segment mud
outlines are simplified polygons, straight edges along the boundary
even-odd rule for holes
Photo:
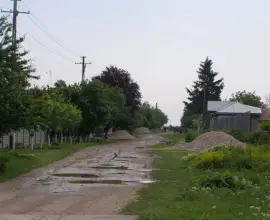
[[[147,135],[137,139],[113,144],[87,148],[65,159],[52,164],[44,168],[40,168],[14,180],[0,184],[0,219],[16,219],[11,216],[16,216],[20,219],[32,219],[32,216],[41,216],[45,219],[50,216],[57,216],[57,219],[66,219],[63,217],[76,216],[79,220],[81,216],[90,216],[84,219],[100,219],[92,216],[112,216],[112,219],[125,204],[133,199],[137,190],[149,183],[156,182],[150,179],[152,158],[148,151],[147,146],[157,144],[160,138],[156,135]],[[136,219],[136,218],[128,216],[123,216],[118,219]],[[5,217],[10,216],[10,218]]]

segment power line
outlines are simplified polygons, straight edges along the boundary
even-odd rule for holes
[[[16,47],[17,27],[17,16],[20,14],[25,14],[29,15],[30,13],[30,11],[26,12],[18,11],[18,1],[22,1],[20,0],[13,0],[13,10],[5,11],[6,10],[1,10],[1,12],[6,13],[8,13],[13,14],[12,31],[12,43],[14,48]]]
[[[72,54],[77,57],[78,55],[79,57],[79,55],[69,49],[62,44],[59,38],[52,34],[48,29],[44,23],[45,22],[41,22],[39,23],[32,18],[36,18],[34,19],[41,21],[41,19],[40,19],[36,16],[35,15],[32,11],[31,13],[31,17],[29,14],[28,17],[42,32],[43,32],[52,40],[58,44],[58,45],[71,54]],[[30,8],[26,5],[27,4],[23,2],[24,6],[28,9]],[[44,28],[39,24],[42,23],[45,28]]]

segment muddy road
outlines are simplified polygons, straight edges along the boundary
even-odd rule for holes
[[[26,219],[45,220],[69,220],[76,219],[80,220],[89,219],[95,220],[102,219],[127,219],[136,219],[136,216],[122,216],[118,215],[119,210],[128,202],[134,199],[135,194],[138,189],[151,181],[150,177],[152,156],[148,152],[147,147],[157,143],[160,138],[156,135],[147,135],[137,139],[113,144],[87,148],[49,166],[35,170],[23,176],[8,182],[0,183],[0,220],[22,220]]]

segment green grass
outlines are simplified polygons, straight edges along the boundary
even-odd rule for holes
[[[70,155],[75,152],[87,147],[94,146],[98,144],[105,144],[114,142],[116,141],[103,141],[99,143],[94,142],[86,143],[81,143],[67,144],[52,146],[60,149],[50,149],[46,146],[42,149],[36,149],[33,151],[30,149],[17,149],[13,151],[4,150],[0,151],[0,155],[8,155],[9,159],[6,170],[3,174],[0,175],[0,182],[6,181],[13,178],[28,172],[33,169],[47,165],[52,163],[58,160],[60,160]],[[14,151],[16,153],[10,153]],[[31,157],[27,157],[28,154]]]
[[[152,149],[157,149],[169,147],[182,144],[183,142],[184,144],[185,134],[181,134],[177,133],[176,134],[170,133],[165,133],[161,135],[163,137],[170,140],[172,142],[168,143],[161,143],[151,146]]]
[[[221,172],[225,172],[227,169],[200,169],[193,167],[191,169],[189,161],[181,160],[182,157],[189,153],[182,151],[158,151],[152,151],[163,158],[155,158],[153,166],[162,170],[157,170],[152,173],[153,178],[161,181],[149,185],[140,191],[138,200],[129,204],[128,206],[124,208],[123,213],[127,214],[138,215],[140,220],[176,220],[180,219],[187,220],[230,220],[234,219],[241,220],[247,220],[270,219],[270,172],[268,167],[264,170],[228,170],[234,175],[243,176],[247,179],[252,180],[256,186],[242,190],[234,190],[226,188],[218,188],[211,190],[203,190],[199,187],[201,180],[207,177],[211,177]]]

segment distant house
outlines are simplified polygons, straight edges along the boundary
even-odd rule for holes
[[[253,131],[257,130],[260,118],[262,112],[260,108],[255,107],[242,104],[238,102],[222,101],[208,101],[208,107],[207,105],[208,112],[210,116],[210,125],[211,129],[221,130],[225,130],[238,129],[244,131]]]

